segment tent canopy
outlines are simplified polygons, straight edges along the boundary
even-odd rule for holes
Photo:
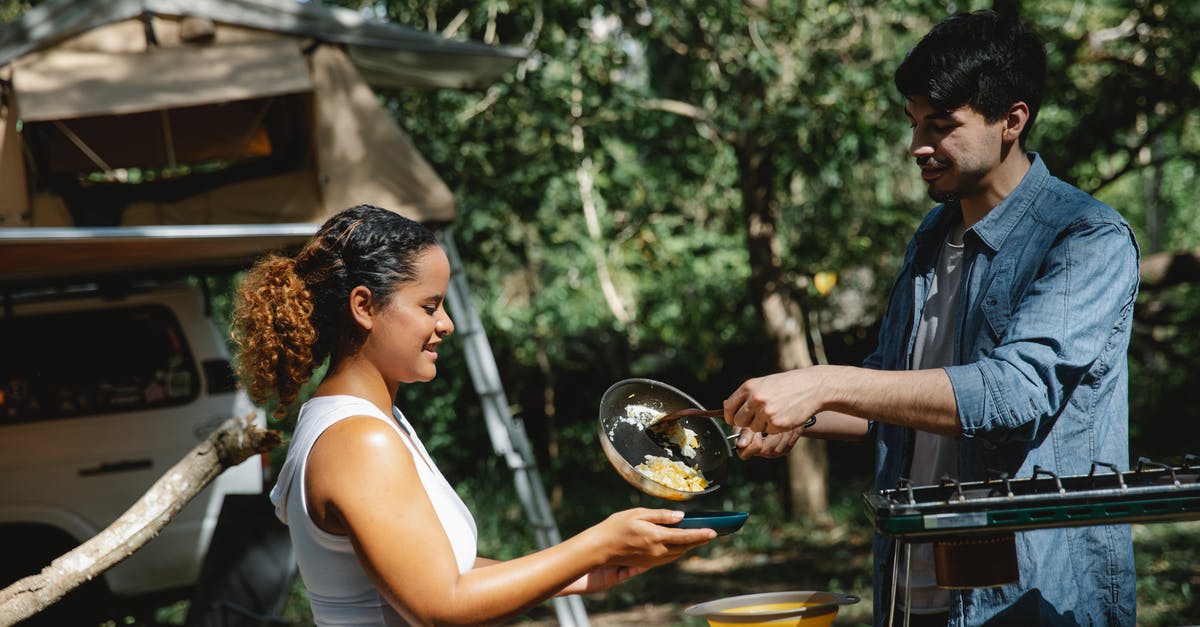
[[[314,224],[350,204],[374,203],[431,225],[450,223],[456,214],[453,194],[379,100],[371,87],[474,89],[488,86],[526,57],[522,50],[453,39],[391,23],[370,21],[353,11],[295,0],[49,0],[0,29],[0,215],[0,246],[0,282],[38,280],[65,273],[112,273],[144,267],[207,266],[252,257],[249,253],[303,240]],[[287,232],[259,231],[248,226],[308,225]],[[215,225],[242,225],[243,231],[206,230]],[[190,231],[147,231],[155,227],[196,227]],[[110,238],[96,234],[112,228]]]
[[[303,57],[293,41],[277,40],[215,47],[173,47],[144,52],[101,52],[62,50],[53,54],[37,55],[19,64],[13,78],[14,90],[19,94],[22,117],[25,123],[103,115],[114,115],[217,103],[311,91],[312,85]]]
[[[0,29],[0,141],[0,227],[314,223],[348,205],[374,203],[430,224],[448,224],[455,216],[453,194],[380,102],[371,87],[478,88],[492,82],[526,56],[521,50],[452,39],[390,23],[368,21],[353,11],[288,0],[50,0]]]
[[[494,83],[528,55],[521,49],[452,39],[392,23],[371,21],[351,10],[292,0],[52,0],[28,11],[0,31],[0,67],[35,51],[54,46],[108,24],[146,17],[200,18],[242,28],[345,45],[364,80],[373,87],[479,89]]]

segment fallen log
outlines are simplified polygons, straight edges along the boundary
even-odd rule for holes
[[[281,440],[279,432],[257,428],[251,416],[230,418],[163,475],[138,501],[102,532],[54,560],[40,572],[17,581],[0,591],[0,627],[8,627],[43,610],[86,581],[99,575],[128,557],[156,536],[178,513],[185,505],[226,469],[277,446]]]

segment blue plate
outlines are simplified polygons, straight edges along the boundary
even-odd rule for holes
[[[713,511],[694,511],[685,513],[684,518],[677,523],[666,526],[685,528],[711,528],[717,531],[718,535],[727,535],[735,532],[741,528],[749,516],[747,512]]]

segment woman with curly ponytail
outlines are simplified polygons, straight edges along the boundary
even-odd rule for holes
[[[278,400],[277,416],[285,413],[317,366],[328,360],[328,367],[312,398],[303,404],[280,476],[270,495],[280,519],[287,525],[317,625],[423,625],[492,623],[514,617],[552,596],[602,590],[654,566],[666,563],[715,537],[713,530],[667,528],[683,516],[679,511],[642,509],[623,510],[555,546],[510,561],[498,562],[476,556],[477,532],[473,516],[437,468],[407,418],[392,404],[400,385],[428,381],[436,376],[437,349],[455,327],[443,306],[450,274],[449,262],[430,231],[418,223],[378,207],[358,205],[331,217],[293,259],[271,255],[255,265],[239,287],[233,320],[238,368],[255,401]]]

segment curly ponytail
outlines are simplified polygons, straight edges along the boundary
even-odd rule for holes
[[[279,402],[274,417],[283,417],[287,407],[295,401],[302,385],[309,380],[318,364],[312,351],[318,335],[312,321],[313,304],[311,292],[296,271],[296,262],[289,258],[271,254],[255,264],[238,287],[237,302],[232,317],[232,337],[238,346],[237,369],[251,399],[262,405],[275,395]]]
[[[281,418],[315,370],[328,356],[334,362],[358,349],[366,334],[350,317],[347,300],[351,291],[360,285],[369,289],[377,307],[387,303],[398,285],[415,278],[415,261],[421,252],[438,244],[432,232],[422,225],[397,213],[370,205],[357,205],[330,217],[293,259],[271,254],[255,264],[239,286],[232,321],[232,336],[238,347],[237,368],[251,398],[262,405],[274,395],[280,403],[274,415]]]

